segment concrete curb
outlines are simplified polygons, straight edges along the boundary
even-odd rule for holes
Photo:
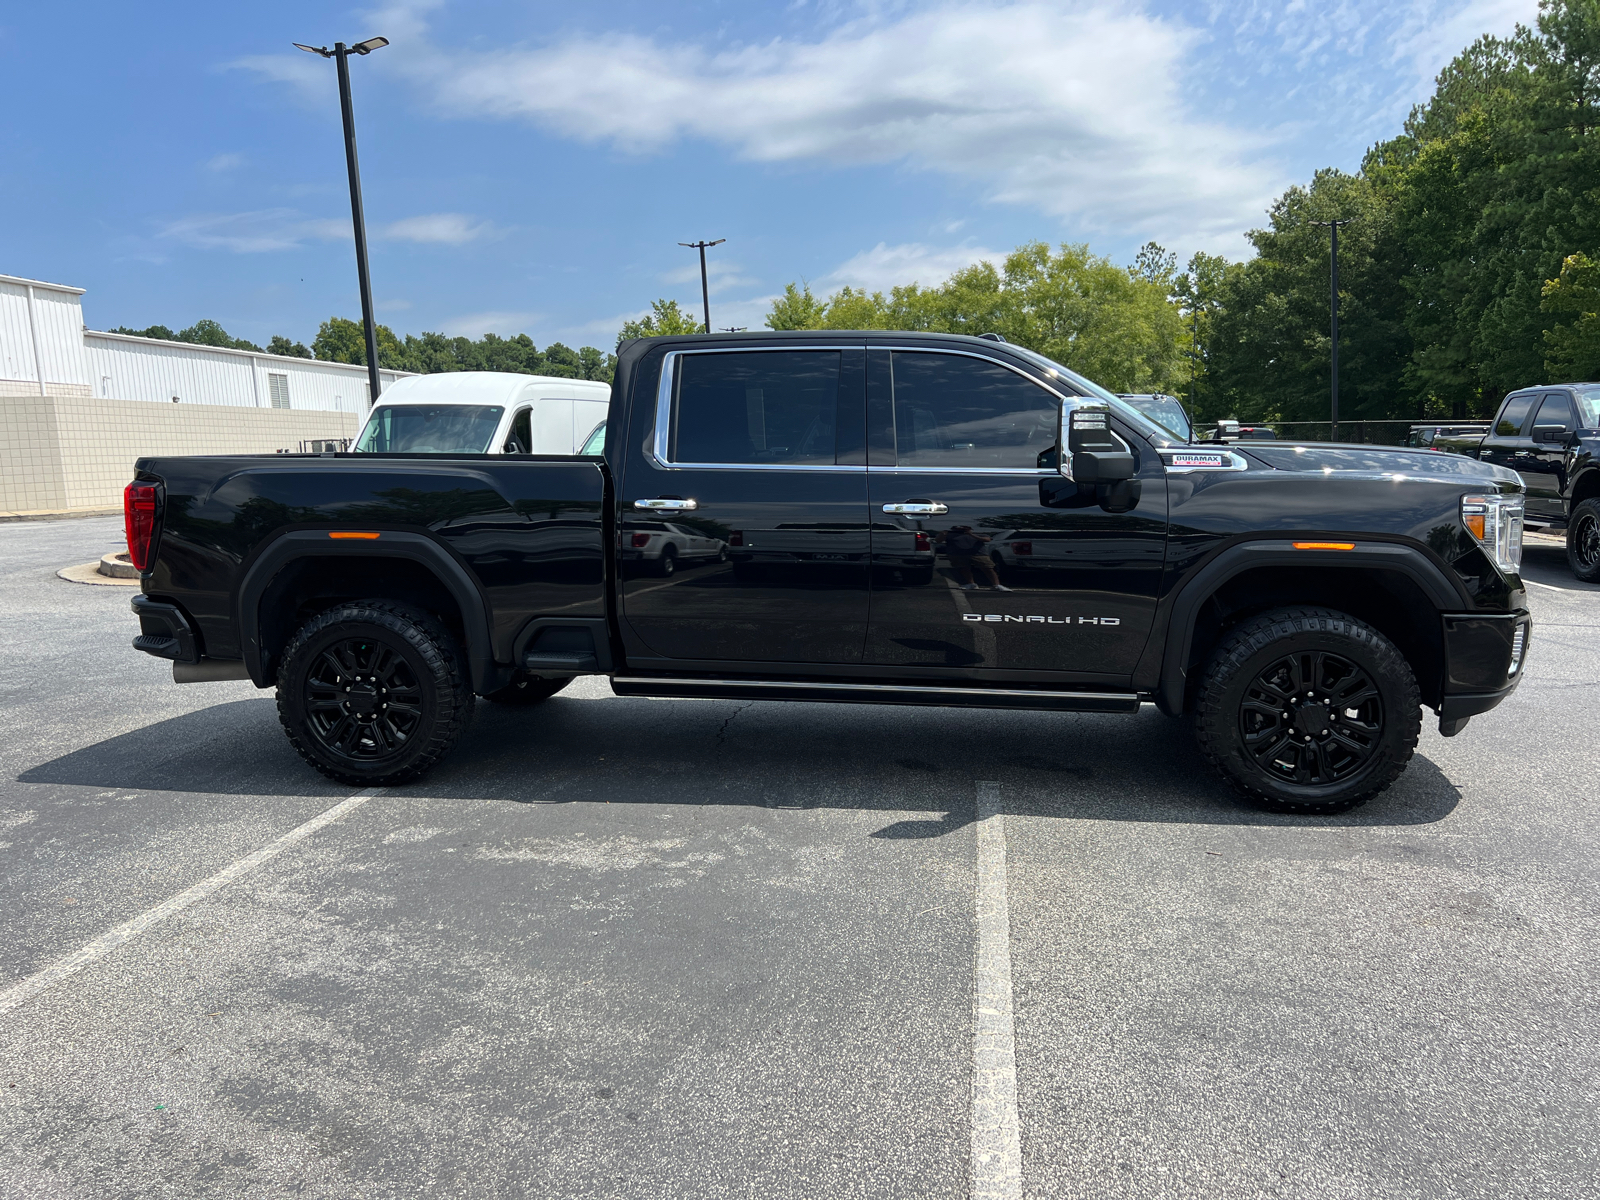
[[[62,568],[56,572],[57,577],[73,583],[119,587],[139,587],[140,581],[136,574],[133,578],[112,577],[100,573],[100,561],[86,563]]]

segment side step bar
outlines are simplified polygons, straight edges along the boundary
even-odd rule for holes
[[[1142,698],[1134,692],[1051,691],[1044,690],[840,682],[802,682],[613,676],[610,684],[619,696],[663,698],[730,699],[992,708],[1078,712],[1133,713],[1139,710]]]

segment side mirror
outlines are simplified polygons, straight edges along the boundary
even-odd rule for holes
[[[1108,484],[1130,479],[1136,474],[1135,459],[1130,447],[1110,427],[1110,406],[1102,401],[1077,398],[1063,400],[1060,430],[1060,445],[1065,449],[1059,469],[1065,477],[1081,484]]]

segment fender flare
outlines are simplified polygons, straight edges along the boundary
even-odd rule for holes
[[[500,671],[494,662],[487,602],[475,577],[447,550],[427,535],[382,529],[374,540],[331,540],[327,529],[287,531],[266,545],[244,573],[235,600],[235,617],[242,653],[252,681],[259,687],[271,686],[266,676],[260,635],[260,608],[264,592],[287,565],[308,557],[343,557],[401,558],[417,562],[431,570],[455,600],[462,615],[468,668],[475,692],[493,689]]]
[[[1156,701],[1163,712],[1179,716],[1184,710],[1188,678],[1188,665],[1199,609],[1220,587],[1239,574],[1263,566],[1358,566],[1398,572],[1416,584],[1440,612],[1473,610],[1472,599],[1439,563],[1418,547],[1378,541],[1356,541],[1354,550],[1296,550],[1291,539],[1265,539],[1239,543],[1226,547],[1189,575],[1176,591],[1170,603]]]

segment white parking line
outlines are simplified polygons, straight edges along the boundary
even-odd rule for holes
[[[161,921],[206,898],[308,836],[380,794],[383,789],[370,789],[355,794],[246,857],[231,864],[212,876],[109,931],[48,967],[27,977],[0,993],[0,1015],[16,1008],[34,996],[110,953]]]
[[[1022,1194],[1020,1142],[1011,976],[1010,935],[1004,819],[998,808],[1000,784],[990,781],[977,782],[976,951],[975,955],[974,1056],[972,1088],[970,1193],[974,1200],[1019,1200]]]
[[[1575,591],[1579,589],[1563,588],[1529,579],[1524,579],[1523,582],[1538,587],[1559,592]]]

